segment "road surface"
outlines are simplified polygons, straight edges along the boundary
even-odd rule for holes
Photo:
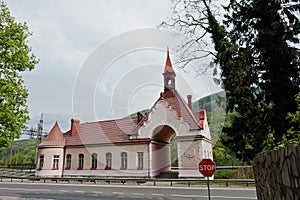
[[[198,187],[175,187],[155,186],[121,185],[96,185],[76,184],[32,183],[20,183],[0,182],[0,199],[3,200],[42,200],[80,200],[84,199],[95,200],[111,200],[120,199],[131,200],[142,199],[173,200],[208,199],[207,194],[207,188],[202,186]],[[257,199],[255,188],[251,187],[211,187],[211,200],[252,200]]]

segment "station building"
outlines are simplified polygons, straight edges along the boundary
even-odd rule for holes
[[[47,136],[38,146],[38,161],[36,171],[37,176],[55,177],[78,176],[97,176],[120,177],[155,177],[162,173],[171,172],[171,160],[170,139],[175,133],[176,137],[178,160],[178,177],[202,177],[198,170],[200,161],[204,158],[208,158],[212,159],[212,141],[205,110],[201,109],[197,112],[192,111],[192,96],[188,94],[187,101],[182,97],[176,89],[175,81],[176,75],[171,62],[168,50],[163,76],[164,87],[158,98],[146,114],[137,113],[137,117],[82,123],[76,119],[71,119],[71,129],[63,134],[57,122],[56,122]]]

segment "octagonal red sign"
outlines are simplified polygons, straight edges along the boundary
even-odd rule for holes
[[[213,175],[216,171],[216,164],[210,159],[202,159],[199,164],[199,172],[204,176],[208,177]]]

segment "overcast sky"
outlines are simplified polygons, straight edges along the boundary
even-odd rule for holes
[[[104,0],[89,0],[85,1],[73,0],[5,0],[13,16],[20,22],[26,22],[33,34],[29,39],[29,44],[32,48],[33,53],[41,60],[33,71],[24,74],[25,83],[30,95],[28,101],[31,120],[28,127],[36,126],[42,112],[44,116],[44,130],[49,131],[57,119],[63,131],[67,131],[70,127],[70,119],[76,117],[82,122],[109,119],[123,117],[132,112],[151,107],[162,90],[162,72],[165,62],[167,45],[171,50],[171,58],[174,63],[176,57],[174,39],[167,38],[172,33],[166,32],[157,32],[152,29],[172,15],[171,4],[170,0],[132,0],[128,1]],[[194,100],[210,93],[216,92],[218,89],[211,86],[212,82],[208,80],[209,74],[205,77],[196,78],[194,73],[184,73],[174,65],[177,74],[176,79],[177,88],[184,98],[190,93],[194,95]]]

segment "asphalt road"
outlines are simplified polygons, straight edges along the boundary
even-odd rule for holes
[[[177,200],[182,199],[186,200],[193,199],[193,200],[208,199],[206,187],[176,187],[154,186],[111,185],[99,185],[71,184],[25,183],[20,183],[0,182],[0,200],[19,200],[23,199],[30,200],[36,200],[40,199],[47,200],[84,200],[82,199],[101,200],[126,199],[126,200],[147,199],[154,199],[161,200],[168,199]],[[249,187],[240,187],[236,188],[232,187],[211,187],[211,200],[252,200],[257,199],[255,188]]]

